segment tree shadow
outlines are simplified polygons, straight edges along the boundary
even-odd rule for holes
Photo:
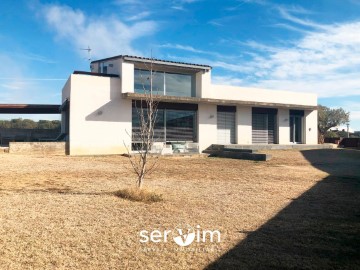
[[[352,150],[341,150],[324,149],[320,150],[310,150],[302,151],[303,156],[315,167],[330,174],[299,197],[295,199],[275,216],[254,232],[241,232],[247,233],[247,237],[233,248],[205,268],[210,269],[360,269],[360,151]]]

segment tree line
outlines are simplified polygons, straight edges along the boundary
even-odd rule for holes
[[[44,120],[34,121],[30,119],[26,119],[18,118],[19,119],[4,120],[0,120],[0,128],[12,129],[61,129],[61,121],[57,120]]]

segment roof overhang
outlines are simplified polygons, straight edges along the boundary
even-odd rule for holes
[[[141,57],[137,56],[123,55],[117,55],[119,56],[115,56],[107,58],[96,60],[91,62],[91,64],[114,60],[121,59],[124,61],[133,63],[141,65],[153,64],[157,67],[170,68],[181,69],[185,69],[197,72],[202,71],[204,72],[212,69],[212,67],[208,65],[196,64],[181,62],[164,60],[152,58]]]
[[[136,57],[130,56],[123,56],[123,59],[126,61],[139,63],[143,64],[143,63],[156,65],[181,68],[188,69],[190,69],[200,71],[207,71],[211,70],[211,67],[209,66],[186,63],[167,61],[162,60],[147,58]]]
[[[3,114],[60,114],[60,109],[61,105],[55,105],[35,104],[0,104],[0,113]]]
[[[239,105],[251,107],[256,107],[279,108],[298,109],[303,110],[317,110],[317,106],[305,105],[291,104],[277,103],[261,102],[251,101],[235,100],[215,99],[209,98],[187,97],[166,96],[158,95],[154,95],[154,100],[160,102],[183,103],[189,103],[198,104],[202,103],[220,105],[227,105],[234,106]],[[136,93],[123,93],[122,97],[126,99],[137,100],[145,100],[148,96],[148,95]]]

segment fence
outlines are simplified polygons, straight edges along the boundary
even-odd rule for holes
[[[11,129],[4,128],[0,128],[0,145],[7,146],[9,145],[9,142],[35,142],[37,141],[50,139],[54,139],[60,134],[60,130],[54,129],[25,129],[9,128]]]
[[[349,147],[356,148],[360,148],[360,138],[343,138],[340,142],[339,144],[340,146],[345,148]]]

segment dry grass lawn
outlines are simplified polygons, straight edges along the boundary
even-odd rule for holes
[[[119,156],[103,157],[52,157],[0,154],[0,269],[229,269],[318,269],[333,268],[354,269],[359,266],[360,218],[360,150],[325,150],[289,151],[272,151],[273,159],[268,162],[261,162],[199,157],[165,157],[161,159],[160,168],[146,180],[145,185],[162,194],[165,201],[154,203],[144,203],[125,200],[113,195],[114,191],[133,186],[136,178],[125,167],[129,167],[127,159]],[[179,224],[199,225],[205,229],[221,231],[221,243],[195,243],[181,251],[172,240],[165,243],[139,243],[139,232],[145,229],[149,231],[172,229]]]

